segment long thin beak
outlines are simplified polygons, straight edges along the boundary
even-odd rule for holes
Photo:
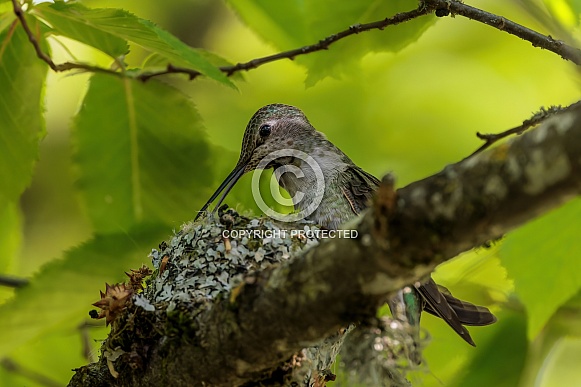
[[[245,168],[247,163],[242,163],[237,165],[234,169],[226,178],[221,184],[208,201],[197,214],[195,220],[199,218],[201,214],[205,212],[215,199],[222,193],[214,210],[215,211],[218,209],[227,195],[236,183],[245,172]]]

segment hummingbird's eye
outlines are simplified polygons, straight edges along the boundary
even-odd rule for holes
[[[262,137],[267,137],[271,132],[271,126],[267,124],[263,124],[259,129],[259,135]]]

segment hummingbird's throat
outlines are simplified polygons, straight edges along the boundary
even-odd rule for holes
[[[299,166],[292,164],[281,165],[274,168],[274,173],[279,185],[287,191],[293,200],[293,205],[296,210],[301,210],[309,206],[321,193],[314,188],[321,185],[324,187],[324,181],[319,181],[321,174],[317,175],[308,163],[300,163]]]

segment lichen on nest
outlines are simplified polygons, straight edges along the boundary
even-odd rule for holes
[[[319,242],[311,233],[319,228],[309,223],[278,223],[268,218],[250,218],[240,215],[232,209],[221,209],[217,216],[212,214],[195,222],[188,223],[167,242],[160,244],[159,249],[154,249],[150,255],[156,272],[147,287],[146,296],[150,301],[159,306],[163,304],[167,313],[171,312],[180,304],[204,304],[229,291],[241,282],[245,275],[285,261],[298,252]],[[292,237],[290,231],[299,229],[305,232]]]
[[[204,311],[207,305],[221,295],[225,295],[243,281],[245,276],[288,260],[294,255],[319,243],[315,233],[321,228],[305,221],[296,223],[276,222],[269,218],[252,218],[241,215],[232,209],[221,208],[217,215],[211,214],[197,221],[185,224],[168,242],[164,242],[150,254],[156,272],[150,279],[144,295],[158,310],[168,314],[177,309]],[[408,325],[385,317],[373,323],[374,327],[360,327],[349,333],[341,359],[348,369],[357,369],[356,373],[348,372],[347,377],[353,383],[382,383],[386,385],[404,386],[408,385],[403,375],[411,368],[418,369],[408,360],[414,344]],[[313,375],[329,369],[345,338],[342,333],[323,340],[319,346],[304,349],[301,356],[302,370],[293,376],[300,377],[308,385]]]

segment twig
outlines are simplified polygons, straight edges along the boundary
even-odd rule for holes
[[[78,328],[81,337],[83,357],[90,363],[97,361],[95,353],[92,348],[93,347],[91,337],[90,339],[89,330],[90,328],[103,327],[104,325],[102,321],[97,322],[92,320],[84,321],[78,325],[77,330]]]
[[[533,46],[543,48],[558,54],[564,59],[572,61],[577,65],[581,64],[581,50],[570,46],[561,41],[554,39],[550,36],[546,36],[507,19],[453,0],[426,0],[418,9],[398,14],[390,18],[370,23],[354,25],[345,30],[325,38],[314,44],[279,53],[230,66],[225,66],[218,68],[228,76],[240,71],[247,71],[258,67],[264,64],[283,59],[293,59],[298,56],[327,49],[331,44],[348,36],[362,32],[377,29],[381,30],[388,26],[402,23],[434,11],[438,17],[448,16],[447,11],[487,24],[500,30],[519,37],[530,42]],[[169,64],[166,70],[141,74],[138,78],[144,81],[156,76],[174,73],[181,73],[189,75],[190,81],[200,75],[198,71]]]
[[[569,111],[580,106],[581,106],[581,100],[564,108],[560,106],[551,106],[548,108],[541,107],[539,111],[535,113],[532,117],[524,121],[521,125],[496,134],[483,134],[479,132],[475,133],[477,137],[485,141],[486,142],[466,158],[469,158],[481,152],[489,147],[496,142],[507,137],[515,134],[520,135],[525,131],[541,123],[541,122],[557,113],[562,112]]]
[[[327,37],[314,44],[255,59],[234,65],[219,67],[220,71],[230,76],[237,72],[251,70],[268,63],[284,59],[292,60],[298,56],[328,49],[330,45],[349,36],[376,29],[382,30],[387,26],[400,24],[435,11],[436,15],[440,17],[447,16],[450,12],[454,15],[460,15],[485,24],[519,37],[530,42],[535,47],[543,48],[560,55],[563,59],[571,61],[577,65],[581,65],[581,50],[568,45],[561,41],[539,33],[505,18],[462,3],[455,0],[425,0],[417,9],[397,14],[389,18],[369,23],[352,25],[347,29]],[[80,63],[67,62],[60,64],[55,64],[49,56],[43,52],[38,41],[25,20],[24,13],[17,0],[12,0],[15,15],[20,21],[39,58],[48,64],[53,71],[60,72],[76,69],[95,72],[100,72],[120,76],[120,72],[96,66]],[[144,82],[158,76],[175,73],[187,74],[191,81],[202,74],[198,71],[193,69],[175,66],[170,63],[165,70],[154,72],[146,72],[136,77]]]
[[[22,287],[28,284],[28,280],[20,278],[10,276],[0,275],[0,286],[2,286],[16,288]]]
[[[120,76],[120,73],[106,68],[80,63],[67,62],[60,64],[55,64],[54,62],[41,48],[37,38],[30,28],[26,20],[23,9],[18,2],[18,0],[12,0],[14,13],[19,20],[30,42],[35,50],[37,57],[49,65],[52,70],[56,72],[62,72],[76,69],[99,73],[107,73],[113,75]]]
[[[388,18],[378,21],[362,24],[353,25],[346,29],[335,34],[326,37],[314,44],[255,59],[250,61],[229,66],[223,66],[218,68],[228,76],[230,76],[237,72],[251,70],[265,64],[283,59],[288,59],[292,60],[296,57],[314,52],[328,49],[330,45],[349,36],[376,29],[382,30],[388,26],[400,24],[431,12],[427,7],[420,7],[414,10],[400,13]],[[199,71],[186,68],[178,67],[169,64],[166,70],[141,74],[138,78],[144,81],[157,76],[174,73],[181,73],[189,75],[190,80],[191,80],[202,74]]]
[[[58,387],[62,385],[54,380],[35,371],[28,369],[24,367],[9,358],[5,358],[0,361],[0,365],[9,372],[17,374],[34,382],[39,385],[43,386],[52,387]]]
[[[577,65],[581,65],[581,50],[566,44],[562,41],[554,39],[550,35],[546,36],[512,21],[507,19],[465,4],[455,0],[424,0],[425,4],[431,9],[440,10],[446,9],[454,15],[459,15],[488,25],[500,30],[516,36],[528,41],[535,47],[539,47],[553,52],[561,56],[563,59],[571,61]]]

